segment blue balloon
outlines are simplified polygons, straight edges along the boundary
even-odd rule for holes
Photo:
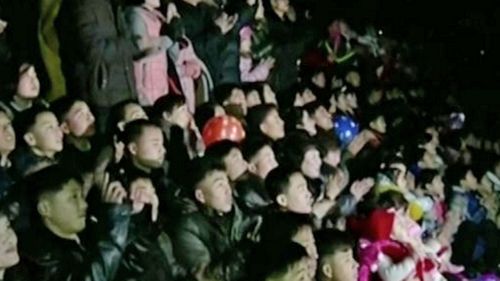
[[[348,116],[343,115],[339,115],[334,118],[334,128],[335,134],[339,140],[342,148],[347,147],[354,139],[358,135],[360,130],[359,125],[355,120]]]

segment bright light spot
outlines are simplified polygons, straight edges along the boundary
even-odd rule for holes
[[[480,50],[480,55],[483,56],[485,55],[485,51],[484,50]]]
[[[383,35],[383,31],[381,30],[379,30],[378,33],[380,36]]]

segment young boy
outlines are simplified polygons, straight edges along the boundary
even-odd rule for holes
[[[332,229],[323,230],[315,234],[319,255],[317,277],[316,275],[318,281],[358,281],[358,264],[354,258],[353,251],[354,245],[354,241],[347,233]]]
[[[273,142],[275,142],[285,137],[285,133],[284,122],[281,118],[276,107],[270,104],[263,104],[251,108],[246,118],[248,130],[249,135],[263,136],[267,138]]]
[[[96,120],[87,103],[82,100],[69,97],[64,97],[55,101],[51,107],[54,111],[60,123],[65,136],[65,140],[66,144],[65,149],[62,155],[61,163],[81,172],[83,174],[92,172],[96,164],[96,160],[100,149],[98,142],[100,138],[96,138]]]
[[[126,206],[121,204],[125,196],[122,187],[115,183],[110,184],[103,189],[103,217],[99,218],[100,225],[103,236],[90,239],[84,239],[95,234],[89,230],[89,236],[80,235],[90,226],[87,222],[87,203],[83,195],[83,188],[79,176],[67,171],[64,167],[56,165],[41,170],[31,176],[27,181],[33,198],[30,207],[36,214],[32,219],[32,224],[30,230],[20,234],[20,241],[21,266],[26,269],[26,280],[42,279],[47,280],[113,280],[117,269],[121,261],[122,249],[126,246],[130,215],[130,209]]]
[[[35,106],[19,114],[15,121],[15,128],[19,139],[23,139],[25,146],[20,147],[16,152],[14,156],[14,168],[17,173],[23,176],[38,170],[44,167],[59,162],[56,155],[63,150],[63,134],[59,126],[59,123],[55,115],[47,108],[40,106]]]
[[[237,280],[245,276],[244,265],[246,261],[249,242],[247,238],[252,236],[255,230],[253,226],[254,221],[243,217],[240,211],[233,203],[233,193],[227,175],[221,165],[209,158],[197,158],[192,161],[190,168],[191,173],[186,182],[186,187],[192,188],[192,194],[200,207],[198,211],[182,216],[178,224],[173,230],[173,239],[174,251],[179,261],[190,272],[205,268],[202,274],[209,278],[228,281]]]
[[[0,109],[0,200],[5,196],[9,189],[14,183],[14,179],[10,170],[12,165],[9,158],[10,155],[15,148],[16,144],[16,139],[14,130],[12,126],[11,121],[6,112]]]
[[[214,89],[214,96],[217,103],[221,105],[225,108],[227,112],[239,119],[244,118],[247,114],[247,106],[245,94],[241,88],[241,87],[235,84],[222,84]]]

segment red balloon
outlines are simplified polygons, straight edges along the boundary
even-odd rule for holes
[[[244,129],[240,121],[234,117],[230,116],[217,116],[219,117],[214,117],[207,122],[203,129],[202,136],[204,142],[206,147],[208,147],[217,142],[224,140],[228,140],[239,143],[245,138],[246,134]]]

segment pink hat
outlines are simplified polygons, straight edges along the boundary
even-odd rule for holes
[[[239,33],[240,37],[241,40],[250,39],[253,33],[253,32],[250,26],[246,26],[242,28]]]

